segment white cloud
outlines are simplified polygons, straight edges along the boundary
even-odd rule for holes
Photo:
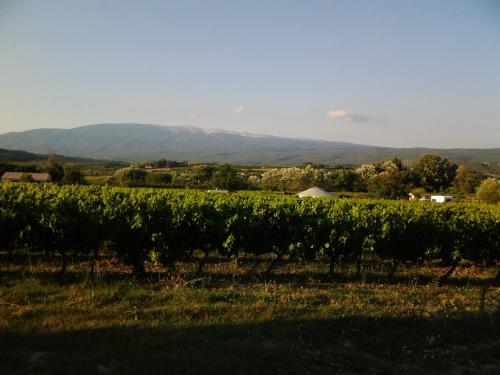
[[[248,112],[248,108],[242,105],[238,105],[240,106],[236,106],[233,110],[234,113],[243,113]]]
[[[347,110],[343,108],[333,108],[328,111],[327,114],[330,118],[344,119],[350,122],[361,123],[366,122],[370,122],[370,117],[365,115],[361,114],[352,113]]]
[[[335,109],[330,109],[328,112],[328,116],[334,118],[345,118],[349,116],[349,114],[347,110],[342,108],[333,108]]]

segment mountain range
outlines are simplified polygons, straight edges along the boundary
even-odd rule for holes
[[[68,129],[40,129],[0,134],[0,148],[26,151],[39,154],[55,153],[68,156],[129,161],[144,161],[164,159],[177,160],[191,160],[201,162],[226,162],[256,165],[292,165],[307,162],[330,164],[354,165],[382,160],[395,156],[405,159],[416,159],[423,154],[434,153],[454,161],[500,162],[500,148],[476,149],[394,148],[364,145],[342,142],[287,138],[214,129],[204,129],[191,126],[167,126],[128,123],[124,124],[97,124]]]

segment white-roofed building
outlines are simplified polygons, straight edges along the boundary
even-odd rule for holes
[[[443,203],[450,202],[454,200],[454,197],[450,195],[451,196],[445,195],[433,195],[431,196],[431,200],[432,202]]]
[[[1,181],[6,181],[17,182],[25,180],[30,180],[34,182],[50,182],[51,179],[49,173],[41,173],[21,172],[6,172],[1,176]]]
[[[328,192],[316,186],[315,186],[299,193],[298,194],[299,197],[328,197],[332,195]]]

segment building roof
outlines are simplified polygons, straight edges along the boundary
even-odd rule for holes
[[[299,193],[298,194],[299,197],[327,197],[332,195],[328,192],[316,186],[313,187]]]
[[[39,182],[46,182],[50,181],[50,175],[47,173],[40,173],[18,172],[5,172],[2,176],[1,180],[15,181],[19,181],[21,180],[23,175],[31,175],[34,181]]]

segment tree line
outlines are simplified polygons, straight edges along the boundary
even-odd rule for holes
[[[418,197],[433,192],[447,192],[461,195],[474,193],[488,176],[476,171],[465,165],[457,165],[437,155],[424,155],[416,162],[403,162],[397,158],[351,168],[309,164],[298,167],[268,168],[256,169],[236,167],[229,164],[213,165],[198,165],[178,170],[148,172],[144,168],[130,167],[118,170],[108,183],[112,185],[129,186],[155,186],[205,188],[215,188],[231,190],[243,189],[248,190],[266,190],[288,192],[294,192],[306,189],[312,186],[318,186],[330,191],[365,192],[381,198],[407,198],[410,191]],[[498,180],[490,178],[483,188],[479,190],[481,200],[494,203],[500,200],[500,188]]]
[[[39,173],[43,172],[48,173],[52,182],[59,184],[73,184],[82,185],[87,184],[84,173],[82,171],[80,166],[76,164],[69,164],[63,165],[57,162],[56,158],[50,157],[47,162],[47,164],[42,166],[38,165],[5,163],[0,163],[0,176],[7,172],[19,172],[24,174],[20,177],[22,182],[33,182],[31,175],[31,173]]]
[[[269,168],[253,168],[224,164],[212,164],[190,165],[185,162],[162,160],[144,165],[134,165],[116,170],[104,183],[108,185],[130,187],[154,187],[241,190],[266,190],[288,192],[296,192],[314,186],[319,186],[329,191],[352,192],[365,192],[375,197],[386,198],[407,198],[410,191],[417,197],[434,192],[445,192],[456,195],[465,195],[477,192],[477,196],[483,201],[493,203],[500,201],[500,184],[499,180],[477,171],[464,164],[458,165],[436,155],[423,155],[417,162],[403,162],[396,157],[385,161],[353,167],[334,167],[323,165],[307,164],[297,167]],[[60,184],[87,184],[87,179],[78,165],[62,165],[50,158],[46,170],[51,175],[51,181]],[[26,166],[18,166],[16,168],[25,172]],[[25,181],[30,181],[28,172]]]

